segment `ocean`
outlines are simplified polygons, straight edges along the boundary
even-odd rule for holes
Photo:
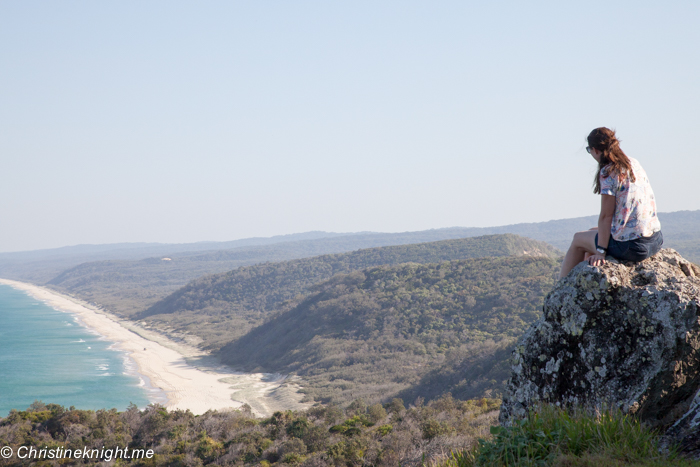
[[[143,409],[150,400],[163,402],[162,392],[149,386],[145,378],[137,374],[135,365],[124,353],[112,349],[113,344],[80,324],[73,315],[59,311],[7,285],[0,284],[0,417],[5,417],[11,409],[26,410],[35,400],[81,409],[112,409],[124,410],[132,403]]]

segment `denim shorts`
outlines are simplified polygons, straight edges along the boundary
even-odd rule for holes
[[[656,254],[661,248],[663,244],[663,236],[660,230],[649,237],[641,237],[637,239],[622,242],[614,240],[611,235],[608,246],[607,255],[619,260],[628,261],[639,262]],[[595,241],[596,247],[598,247],[598,234],[596,234]]]

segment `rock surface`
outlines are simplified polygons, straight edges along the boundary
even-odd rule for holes
[[[526,415],[528,408],[542,402],[600,408],[617,407],[628,413],[635,413],[654,427],[665,429],[677,440],[697,432],[700,424],[700,395],[696,396],[700,387],[700,268],[684,259],[674,250],[666,249],[639,264],[609,261],[600,267],[593,267],[585,263],[578,264],[546,297],[542,316],[522,337],[513,353],[512,375],[507,385],[499,420],[506,425]]]

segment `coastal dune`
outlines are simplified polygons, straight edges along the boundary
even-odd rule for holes
[[[238,373],[223,365],[215,363],[213,358],[198,349],[172,341],[157,333],[141,328],[134,323],[120,319],[79,300],[36,285],[0,278],[1,283],[22,291],[58,310],[76,316],[80,323],[114,344],[117,349],[125,352],[135,362],[139,373],[147,378],[152,386],[162,390],[168,400],[163,405],[169,409],[189,410],[195,414],[201,414],[209,410],[236,409],[247,403],[256,415],[267,416],[276,410],[303,409],[310,405],[299,402],[304,395],[298,393],[299,385],[280,375]]]

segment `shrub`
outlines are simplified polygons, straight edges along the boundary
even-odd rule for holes
[[[306,445],[309,452],[324,451],[330,438],[330,432],[321,426],[311,426],[305,433],[302,439]]]
[[[280,456],[283,457],[289,454],[304,454],[307,452],[307,448],[303,441],[296,438],[292,438],[281,445],[279,452]]]
[[[343,424],[332,426],[329,431],[332,433],[338,433],[343,434],[347,436],[353,436],[357,434],[361,433],[361,427],[369,427],[375,425],[363,415],[356,415],[345,421]]]
[[[399,398],[394,398],[386,407],[387,411],[394,414],[399,414],[405,410],[405,408],[403,400]]]
[[[375,404],[368,408],[367,413],[367,417],[372,423],[376,423],[382,420],[387,417],[387,411],[383,408],[381,404]]]
[[[596,413],[579,409],[564,410],[552,405],[544,405],[530,412],[528,417],[508,427],[495,426],[491,428],[492,437],[489,441],[481,439],[477,447],[469,450],[452,453],[448,459],[440,465],[444,467],[485,466],[529,466],[554,465],[558,460],[568,459],[561,465],[622,465],[626,464],[653,465],[672,465],[677,456],[673,451],[666,456],[659,451],[659,435],[632,416],[623,414],[619,411]],[[596,462],[577,463],[573,460],[580,458],[596,454]]]
[[[300,463],[304,460],[304,456],[298,453],[288,453],[290,454],[286,454],[282,459],[282,463],[283,462],[287,464],[294,465]]]
[[[423,439],[430,440],[440,435],[445,433],[445,427],[441,423],[433,419],[429,419],[422,424],[421,423],[421,428]]]
[[[311,425],[308,420],[304,419],[297,419],[292,422],[287,429],[287,435],[298,438],[303,438],[305,434],[308,430]]]
[[[382,425],[377,428],[377,432],[382,436],[385,436],[393,431],[393,426],[389,424],[384,424],[386,425]]]

